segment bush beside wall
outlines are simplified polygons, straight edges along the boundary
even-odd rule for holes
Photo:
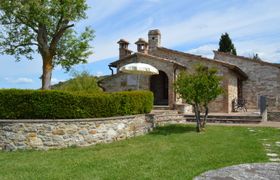
[[[148,91],[134,91],[128,92],[108,93],[86,94],[81,94],[58,91],[21,90],[15,90],[0,90],[0,119],[63,119],[86,118],[108,117],[138,114],[148,113],[151,111],[153,104],[153,94]]]

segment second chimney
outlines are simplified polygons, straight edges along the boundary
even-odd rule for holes
[[[137,46],[137,51],[143,53],[147,53],[148,51],[148,43],[142,38],[138,38],[140,39],[136,42],[135,43]]]

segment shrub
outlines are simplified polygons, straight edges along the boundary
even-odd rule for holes
[[[133,91],[129,92],[107,93],[86,94],[57,91],[26,90],[17,90],[11,89],[9,90],[0,90],[0,119],[60,119],[83,118],[90,118],[105,117],[129,115],[148,113],[151,111],[153,103],[153,96],[151,92],[147,91]]]
[[[102,92],[102,90],[98,85],[97,80],[98,82],[98,78],[91,75],[86,71],[81,71],[83,72],[73,72],[73,78],[69,80],[64,82],[59,82],[61,83],[52,86],[52,89],[57,90],[67,91],[74,92],[91,93],[95,93]]]

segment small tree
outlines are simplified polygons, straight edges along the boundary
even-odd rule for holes
[[[230,38],[228,33],[224,33],[226,34],[222,34],[219,42],[219,47],[218,51],[220,52],[224,52],[229,53],[233,55],[237,55],[237,53],[233,43],[232,42],[231,38]]]
[[[87,27],[84,32],[79,34],[73,30],[74,24],[87,17],[85,12],[88,8],[85,0],[0,0],[0,54],[14,55],[19,62],[21,55],[32,61],[35,51],[41,55],[43,64],[42,70],[43,72],[41,77],[42,81],[42,89],[50,89],[51,83],[52,70],[56,65],[60,65],[68,71],[73,65],[80,63],[85,63],[88,57],[92,53],[89,43],[93,38],[93,30]]]
[[[191,74],[186,72],[181,72],[178,77],[175,83],[175,89],[186,102],[187,103],[193,106],[195,113],[197,128],[197,132],[201,132],[201,128],[205,128],[207,118],[209,111],[208,104],[219,96],[223,92],[223,88],[221,86],[221,77],[217,76],[217,69],[213,68],[209,68],[201,65],[196,65],[195,72]],[[200,114],[202,109],[206,110],[202,122]]]

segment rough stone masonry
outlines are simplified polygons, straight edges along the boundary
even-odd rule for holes
[[[129,116],[108,118],[104,118],[73,120],[0,120],[0,150],[10,151],[32,149],[43,150],[64,148],[74,146],[88,146],[100,143],[108,143],[114,141],[125,139],[145,134],[151,130],[153,125],[146,120],[145,115],[138,115],[134,116]]]

